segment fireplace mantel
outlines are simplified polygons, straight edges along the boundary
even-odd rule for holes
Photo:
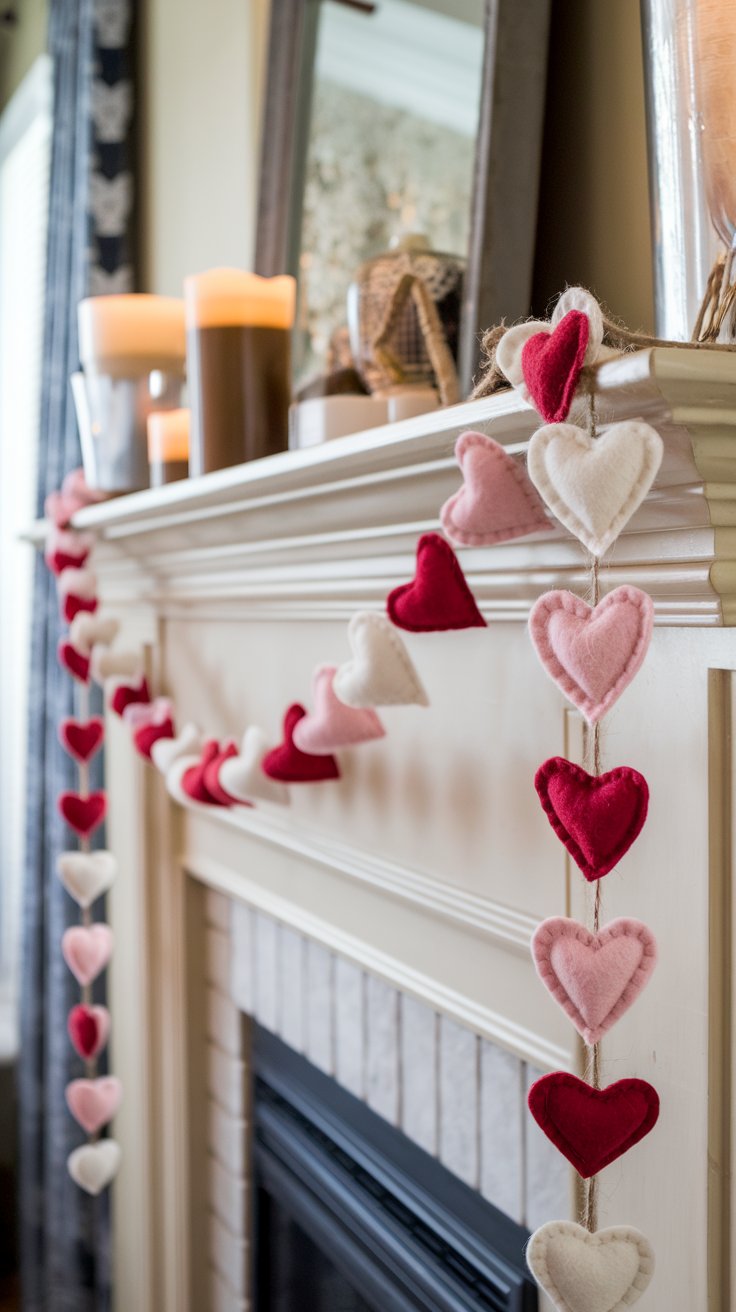
[[[379,606],[393,583],[409,574],[417,533],[438,527],[438,507],[460,484],[452,445],[466,427],[487,432],[521,459],[540,419],[514,392],[508,392],[354,435],[305,451],[291,452],[177,484],[120,498],[80,513],[74,524],[97,531],[101,540],[95,559],[109,603],[145,600],[170,617],[195,605],[204,612],[225,602],[264,619],[348,617],[358,606]],[[619,540],[606,567],[606,586],[626,581],[640,585],[655,598],[658,623],[682,625],[736,624],[736,355],[719,351],[654,348],[617,358],[600,369],[600,416],[603,423],[640,416],[657,428],[665,439],[665,458],[654,488]],[[549,531],[518,542],[462,552],[463,567],[488,620],[522,620],[539,594],[552,587],[586,587],[586,558],[582,546],[552,521]]]
[[[196,1078],[201,1066],[203,923],[192,911],[192,891],[206,887],[286,935],[301,936],[331,960],[354,967],[527,1070],[583,1067],[574,1032],[535,976],[527,945],[537,922],[549,915],[585,916],[590,890],[553,834],[533,792],[533,771],[551,754],[583,760],[584,728],[538,665],[523,625],[534,599],[551,587],[587,593],[589,561],[578,543],[550,521],[549,531],[521,541],[458,553],[489,628],[462,633],[405,635],[432,705],[382,711],[388,737],[342,756],[339,784],[293,790],[288,811],[181,808],[170,800],[159,777],[134,756],[126,726],[107,716],[108,840],[122,869],[108,906],[117,941],[110,977],[113,1064],[127,1091],[115,1128],[125,1160],[115,1188],[117,1307],[201,1312],[208,1304],[183,1253],[197,1249],[205,1219],[192,1152],[203,1132]],[[736,1261],[736,1236],[727,1233],[728,1206],[736,1216],[728,1115],[734,1053],[732,894],[736,585],[736,356],[720,351],[655,348],[614,359],[599,370],[601,422],[646,418],[665,438],[665,458],[654,487],[612,551],[601,576],[604,590],[625,582],[641,585],[655,600],[657,628],[644,668],[605,723],[602,767],[628,763],[645,773],[653,797],[649,820],[634,848],[604,883],[604,918],[640,917],[660,940],[660,963],[649,987],[603,1044],[603,1082],[628,1074],[652,1080],[663,1100],[658,1130],[603,1176],[600,1222],[638,1224],[661,1254],[654,1303],[726,1312],[724,1274]],[[512,392],[496,396],[86,509],[74,521],[99,536],[94,559],[103,605],[124,619],[120,643],[143,642],[154,690],[173,697],[179,724],[192,719],[209,736],[237,736],[256,722],[275,740],[287,702],[308,700],[313,667],[347,659],[346,621],[357,608],[382,608],[388,589],[411,576],[417,535],[438,527],[439,506],[461,483],[452,448],[467,427],[489,433],[521,460],[539,418]]]

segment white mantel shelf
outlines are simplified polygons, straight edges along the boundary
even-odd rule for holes
[[[505,393],[357,434],[305,451],[290,452],[179,483],[118,498],[80,513],[73,522],[100,534],[95,558],[106,602],[147,599],[163,616],[175,616],[180,607],[235,604],[238,611],[276,618],[348,617],[357,606],[381,606],[389,588],[410,575],[417,534],[437,528],[439,507],[461,482],[452,451],[457,435],[467,427],[487,432],[521,460],[540,418],[514,392]],[[654,488],[607,558],[604,587],[632,581],[653,595],[659,624],[709,625],[736,624],[736,355],[720,351],[654,348],[614,359],[599,370],[601,422],[640,416],[655,426],[665,441],[665,457]],[[551,520],[549,532],[491,548],[462,551],[462,563],[483,612],[489,620],[523,619],[536,598],[550,587],[586,588],[587,563],[581,545]],[[45,527],[38,523],[30,536],[40,541]]]

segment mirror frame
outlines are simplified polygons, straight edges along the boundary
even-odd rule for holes
[[[478,135],[476,141],[468,265],[463,297],[458,368],[462,395],[468,396],[479,365],[481,338],[486,329],[504,319],[510,323],[529,314],[537,228],[537,213],[545,102],[551,0],[485,0],[484,49]],[[321,0],[271,0],[267,74],[262,133],[255,269],[264,276],[298,272],[301,213],[295,213],[294,196],[302,196],[310,119],[312,78]]]

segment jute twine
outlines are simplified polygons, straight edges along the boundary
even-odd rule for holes
[[[691,342],[675,341],[640,332],[634,332],[608,314],[603,314],[604,344],[622,353],[654,347],[666,347],[689,350],[706,347],[711,350],[736,351],[736,342],[717,342],[717,338],[724,330],[736,338],[736,281],[732,281],[733,263],[733,252],[724,252],[718,256],[710,273],[705,295],[699,311]],[[508,381],[495,363],[496,347],[509,326],[503,321],[484,332],[481,344],[481,359],[482,373],[472,392],[472,399],[482,398],[509,387]],[[583,373],[595,372],[600,365],[586,367]]]

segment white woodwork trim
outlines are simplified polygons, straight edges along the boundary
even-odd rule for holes
[[[418,532],[438,527],[438,508],[461,482],[452,452],[457,435],[469,426],[487,432],[521,460],[540,419],[514,392],[506,392],[353,435],[306,450],[290,452],[90,507],[75,517],[75,525],[96,530],[101,538],[95,559],[105,600],[114,603],[148,600],[168,619],[196,605],[204,616],[232,614],[241,620],[347,617],[358,605],[381,605],[388,588],[407,576]],[[601,424],[638,416],[653,424],[663,436],[666,456],[652,490],[615,545],[605,576],[612,587],[624,581],[644,587],[654,598],[658,623],[701,626],[736,623],[736,463],[734,454],[736,353],[656,347],[613,359],[598,371]],[[540,593],[554,587],[582,588],[587,562],[581,545],[551,520],[549,529],[527,539],[462,553],[463,566],[485,616],[493,619],[522,620]],[[40,543],[46,527],[38,522],[27,536]]]
[[[355,847],[300,821],[298,830],[290,819],[254,808],[229,811],[224,808],[213,809],[207,816],[213,822],[243,832],[348,879],[388,893],[448,922],[453,922],[474,933],[520,951],[525,956],[529,953],[531,939],[539,920],[489,898],[477,896],[449,883]],[[202,808],[194,803],[183,808],[193,815],[202,814]]]
[[[488,1039],[535,1066],[545,1069],[572,1069],[570,1051],[551,1042],[542,1035],[515,1023],[507,1017],[457,992],[327,921],[234,870],[209,857],[187,855],[185,865],[187,874],[219,892],[259,910],[361,966],[369,973],[381,977],[399,990],[423,1001],[439,1013],[451,1017],[481,1037]]]

